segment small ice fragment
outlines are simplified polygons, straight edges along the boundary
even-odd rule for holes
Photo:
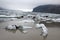
[[[23,31],[23,33],[27,33],[27,31]]]
[[[28,29],[33,28],[28,26],[23,26],[23,29]]]

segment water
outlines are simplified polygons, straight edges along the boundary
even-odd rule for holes
[[[0,18],[0,40],[43,40],[43,38],[40,36],[40,30],[35,28],[35,24],[31,22],[31,23],[23,23],[23,22],[21,22],[21,19],[13,18],[13,20],[11,20],[11,18]],[[55,23],[44,23],[43,21],[42,23],[44,23],[48,29],[48,37],[46,38],[46,40],[60,40],[60,23],[55,22]],[[32,29],[27,30],[28,32],[25,34],[19,31],[19,30],[17,30],[15,32],[7,31],[4,29],[6,26],[14,24],[15,25],[16,24],[16,25],[27,25],[27,26],[31,26],[32,27]],[[21,15],[25,15],[26,16],[27,14],[33,14],[36,15],[36,14],[39,14],[41,16],[47,15],[51,17],[57,17],[57,18],[60,18],[60,14],[52,14],[50,13],[50,14],[47,13],[47,14],[44,13],[28,12],[26,13],[26,12],[19,12],[18,14],[16,10],[16,13],[11,11],[10,12],[8,12],[9,14],[4,13],[4,15],[12,15],[12,13],[14,14],[20,15],[20,13],[21,13]],[[2,13],[0,13],[2,15]],[[11,13],[11,14],[10,13]]]
[[[25,34],[21,32],[18,30],[14,31],[16,32],[6,31],[5,29],[1,29],[8,25],[13,24],[21,25],[24,24],[18,21],[6,21],[8,22],[4,22],[0,23],[0,40],[43,40],[43,39],[40,35],[40,30],[35,28],[35,24],[32,23],[26,24],[23,25],[28,25],[34,28],[27,30],[28,32]],[[43,23],[47,26],[48,30],[48,38],[47,36],[46,40],[60,40],[60,25],[58,24],[49,24]]]

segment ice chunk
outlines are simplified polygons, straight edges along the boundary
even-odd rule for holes
[[[33,27],[25,26],[19,26],[19,31],[24,32],[22,33],[27,33],[27,29],[31,29]]]
[[[36,24],[36,28],[41,28],[42,26],[40,24]]]
[[[9,25],[5,28],[12,30],[12,29],[16,29],[15,25]]]
[[[37,29],[38,28],[41,28],[42,29],[41,33],[43,37],[47,36],[48,34],[48,30],[44,24],[36,24]]]
[[[34,23],[34,21],[30,19],[26,19],[28,20],[22,20],[22,22],[29,23],[31,22]]]
[[[33,27],[25,26],[19,26],[19,29],[29,29]]]

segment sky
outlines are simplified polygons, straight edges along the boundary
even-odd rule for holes
[[[51,4],[60,4],[60,0],[0,0],[0,7],[2,7],[8,9],[17,10],[28,11],[32,11],[34,7],[36,7],[40,5]]]

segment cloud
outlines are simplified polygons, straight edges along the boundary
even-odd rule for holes
[[[0,0],[0,7],[6,8],[9,9],[18,9],[16,10],[23,9],[31,9],[39,5],[50,4],[60,4],[60,0]]]

